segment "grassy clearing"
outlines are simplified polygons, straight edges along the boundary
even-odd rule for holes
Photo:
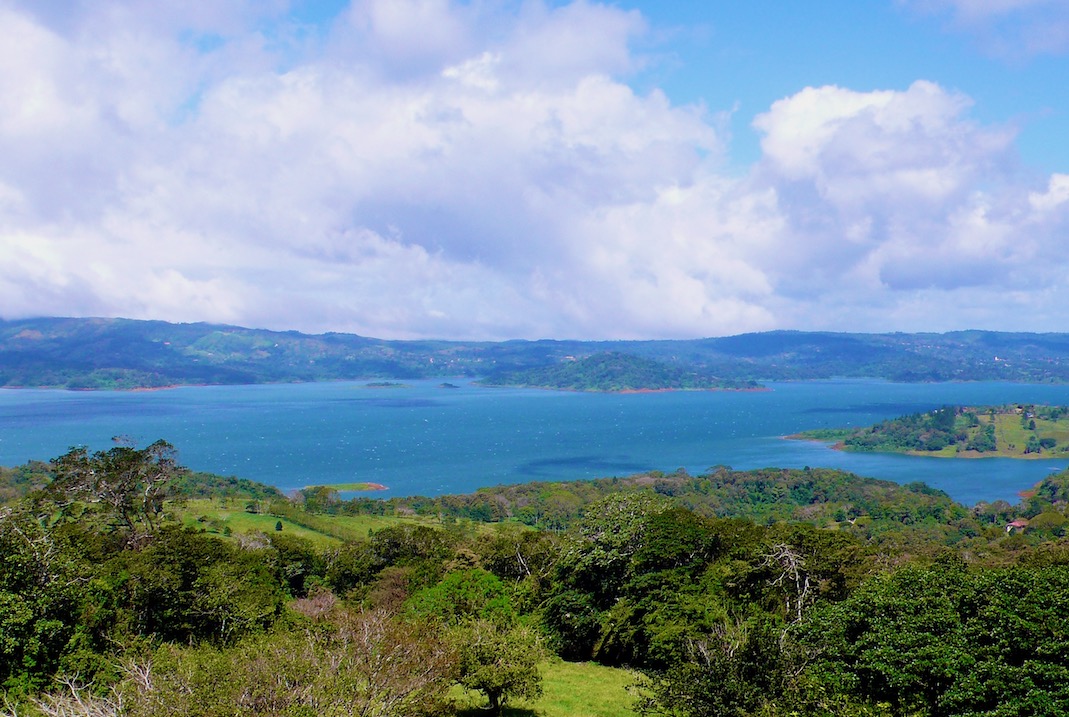
[[[260,532],[270,535],[275,532],[276,524],[281,521],[284,533],[307,539],[319,547],[328,547],[366,538],[370,530],[376,530],[401,523],[416,523],[431,524],[429,519],[386,516],[339,516],[317,515],[294,511],[293,516],[278,516],[265,513],[249,513],[244,510],[245,501],[199,499],[173,504],[171,509],[176,518],[185,525],[225,536],[227,527],[233,535]]]
[[[1021,417],[1015,413],[995,415],[995,430],[999,456],[1035,458],[1047,458],[1064,455],[1069,448],[1069,420],[1054,421],[1038,418],[1034,420],[1035,432],[1022,425]],[[1025,454],[1029,439],[1033,435],[1042,438],[1055,438],[1058,444],[1052,449],[1045,449],[1041,453]],[[990,416],[980,416],[981,424],[990,423]]]
[[[1020,416],[1012,413],[995,415],[994,421],[997,450],[993,452],[982,452],[959,450],[954,444],[938,452],[915,451],[910,454],[927,456],[977,458],[990,457],[1004,457],[1034,459],[1061,457],[1069,454],[1069,421],[1052,421],[1038,418],[1034,421],[1036,427],[1034,431],[1022,425]],[[1033,436],[1040,438],[1054,438],[1057,442],[1055,448],[1046,448],[1038,453],[1025,453],[1029,440]],[[991,417],[987,414],[979,414],[980,426],[991,425]]]
[[[592,663],[572,663],[552,659],[543,665],[543,695],[539,700],[512,705],[504,710],[505,717],[632,717],[636,714],[632,707],[636,696],[631,690],[637,681],[637,674],[629,670],[605,667]],[[485,715],[485,700],[481,694],[457,688],[453,695],[461,709],[460,714],[464,717]]]

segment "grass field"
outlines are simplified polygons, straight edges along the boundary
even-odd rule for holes
[[[919,452],[915,454],[954,457],[1008,457],[1030,459],[1036,459],[1058,457],[1069,454],[1069,420],[1052,421],[1036,417],[1034,431],[1022,425],[1021,416],[1014,413],[1003,413],[994,415],[995,434],[998,450],[991,452],[959,451],[952,445],[941,451],[932,453]],[[1030,439],[1033,435],[1039,438],[1055,438],[1056,446],[1038,453],[1024,453]],[[991,415],[979,414],[980,426],[990,425],[992,419]]]
[[[1001,453],[1005,451],[1014,455],[1023,455],[1029,439],[1033,432],[1027,428],[1022,426],[1020,417],[1015,415],[999,415],[995,416],[996,436]],[[1069,447],[1069,420],[1053,421],[1036,418],[1035,422],[1036,428],[1033,434],[1041,438],[1054,438],[1057,442],[1056,448],[1038,454],[1029,454],[1038,457],[1047,457],[1064,453]]]
[[[264,513],[246,513],[243,501],[226,501],[206,499],[196,499],[174,504],[171,509],[177,519],[185,525],[226,536],[228,527],[231,534],[237,535],[245,533],[262,532],[270,535],[274,533],[277,523],[281,522],[283,532],[307,539],[321,547],[337,545],[343,542],[364,539],[370,530],[376,530],[399,523],[432,524],[430,519],[387,516],[333,516],[295,513],[299,521]]]
[[[521,702],[506,708],[503,714],[507,717],[632,717],[636,714],[632,707],[637,695],[632,691],[637,679],[636,673],[624,669],[604,667],[593,663],[571,663],[554,659],[543,665],[543,696],[534,702]],[[453,694],[465,717],[475,717],[486,714],[485,701],[481,694],[458,689]]]

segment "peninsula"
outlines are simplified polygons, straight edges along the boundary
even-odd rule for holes
[[[912,414],[880,422],[866,428],[822,429],[793,434],[789,438],[833,442],[838,449],[861,452],[883,452],[944,457],[984,457],[1045,458],[1069,456],[1069,407],[1026,404],[1009,404],[998,406],[946,406],[927,412]]]

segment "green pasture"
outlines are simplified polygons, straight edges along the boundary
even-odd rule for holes
[[[1066,453],[1069,448],[1069,420],[1053,421],[1039,418],[1035,419],[1035,432],[1023,425],[1019,415],[1010,413],[995,415],[995,434],[999,449],[997,454],[1026,457],[1024,452],[1032,434],[1039,438],[1054,438],[1058,444],[1052,449],[1046,449],[1041,453],[1028,455],[1027,457],[1043,458]],[[980,422],[985,425],[990,422],[991,417],[980,415]]]
[[[400,523],[418,523],[430,525],[438,525],[432,519],[416,517],[374,516],[361,515],[353,516],[340,516],[309,514],[297,509],[292,510],[292,515],[279,516],[266,513],[251,513],[245,510],[246,501],[238,500],[196,499],[173,503],[168,507],[172,517],[187,526],[226,536],[228,527],[231,535],[261,532],[271,535],[276,531],[276,524],[282,522],[282,532],[309,540],[320,547],[331,546],[366,538],[369,532]]]
[[[506,717],[635,717],[633,706],[638,694],[633,691],[639,675],[629,670],[602,666],[592,663],[575,663],[554,659],[543,664],[543,697],[531,702],[524,701],[507,707],[503,713]],[[478,717],[486,714],[484,697],[479,693],[458,688],[453,692],[461,717]]]

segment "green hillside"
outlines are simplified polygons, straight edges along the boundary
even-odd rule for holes
[[[559,363],[551,366],[494,374],[479,383],[491,386],[514,386],[566,390],[610,392],[676,390],[696,390],[757,388],[756,382],[723,380],[692,367],[669,364],[621,352],[604,352],[581,358],[568,357]]]

